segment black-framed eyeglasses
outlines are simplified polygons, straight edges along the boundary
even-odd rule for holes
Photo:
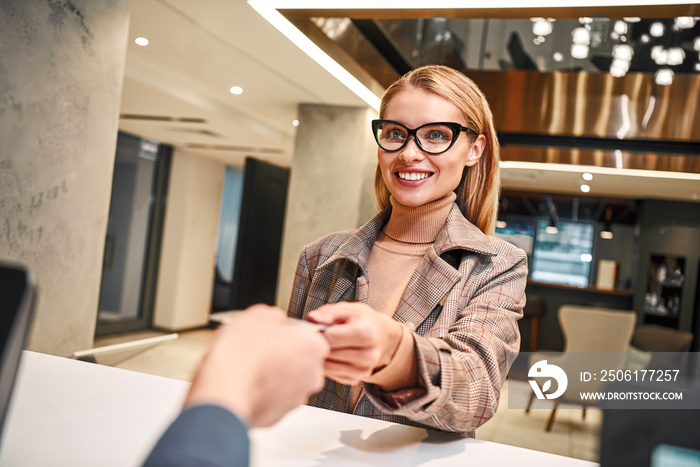
[[[404,148],[408,143],[410,136],[413,136],[419,148],[429,154],[434,155],[441,154],[449,150],[455,143],[461,132],[479,134],[472,129],[453,122],[439,122],[422,125],[414,129],[410,129],[404,125],[394,121],[377,119],[371,122],[375,140],[381,149],[390,152],[398,151]]]

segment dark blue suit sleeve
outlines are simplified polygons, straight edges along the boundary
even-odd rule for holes
[[[250,445],[247,426],[235,415],[225,408],[214,405],[197,405],[185,409],[166,431],[156,445],[145,462],[143,467],[170,467],[185,466],[218,467],[222,466],[241,467],[248,467]]]

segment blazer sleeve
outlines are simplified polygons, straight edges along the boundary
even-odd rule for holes
[[[144,463],[144,467],[177,467],[181,466],[220,467],[248,467],[250,445],[247,426],[234,414],[221,406],[213,405],[197,405],[185,409],[164,433]]]
[[[414,333],[420,380],[425,389],[425,393],[404,403],[396,403],[401,397],[384,391],[376,385],[366,385],[368,397],[377,407],[390,414],[403,416],[416,422],[451,432],[471,432],[493,416],[498,406],[501,387],[508,371],[519,352],[520,338],[517,321],[521,317],[525,301],[524,293],[527,276],[527,258],[522,250],[513,248],[497,262],[486,268],[473,285],[468,283],[463,292],[467,294],[466,303],[460,310],[458,304],[448,299],[442,313],[455,313],[456,320],[443,337],[420,336]]]
[[[311,282],[309,269],[307,261],[307,248],[305,247],[300,254],[293,284],[292,292],[288,309],[288,316],[302,320],[307,296]]]

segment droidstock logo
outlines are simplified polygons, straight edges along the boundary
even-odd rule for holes
[[[536,381],[530,378],[528,381],[538,399],[554,399],[560,397],[566,389],[568,384],[568,379],[566,373],[559,367],[555,365],[547,363],[547,360],[542,360],[535,363],[530,369],[528,373],[529,378],[537,377],[538,378],[547,378],[541,389]],[[555,392],[551,393],[546,393],[551,387],[552,379],[557,380],[557,388]]]

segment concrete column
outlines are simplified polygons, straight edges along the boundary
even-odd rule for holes
[[[215,270],[217,239],[223,183],[226,167],[223,163],[192,155],[176,149],[173,157],[164,224],[153,325],[158,328],[175,331],[206,325],[208,321]]]
[[[376,112],[368,108],[337,107],[318,105],[301,105],[299,112],[299,126],[296,139],[287,205],[277,300],[277,304],[287,310],[299,253],[305,245],[329,233],[359,227],[372,217],[377,211],[373,187],[376,164],[376,144],[371,134],[370,121],[376,117]]]
[[[38,284],[38,303],[28,349],[62,356],[92,346],[96,320],[105,237],[118,125],[118,119],[128,33],[130,0],[95,1],[91,0],[0,0],[0,206],[0,260],[23,263],[32,271]]]

